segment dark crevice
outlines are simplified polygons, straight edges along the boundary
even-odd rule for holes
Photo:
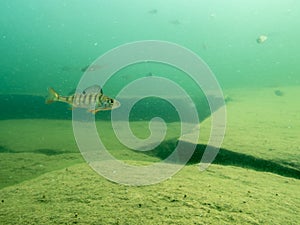
[[[241,153],[231,150],[220,148],[219,152],[213,162],[213,164],[226,165],[234,166],[243,168],[252,169],[257,171],[268,172],[276,174],[283,176],[295,178],[300,180],[300,168],[290,165],[292,164],[287,165],[288,163],[283,161],[281,162],[275,162],[271,160],[268,160]],[[161,159],[165,159],[172,153],[176,146],[177,142],[173,140],[174,141],[169,141],[162,144],[156,149],[145,154],[148,154],[157,157]],[[192,156],[188,162],[188,164],[195,164],[199,163],[205,150],[207,146],[205,145],[198,144]]]

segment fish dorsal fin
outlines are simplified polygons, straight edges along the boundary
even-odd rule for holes
[[[88,94],[93,93],[91,94],[99,93],[103,94],[102,89],[99,85],[95,85],[91,86],[85,89],[82,93],[84,94]]]

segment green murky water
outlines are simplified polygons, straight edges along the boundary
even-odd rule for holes
[[[246,1],[242,3],[233,0],[227,1],[190,1],[186,2],[176,1],[115,1],[97,1],[92,0],[88,2],[74,1],[36,1],[30,0],[25,2],[13,1],[2,1],[1,6],[1,86],[2,93],[33,94],[43,95],[47,86],[55,86],[59,91],[68,92],[74,88],[82,75],[82,70],[105,52],[122,44],[143,40],[163,40],[173,42],[190,49],[200,56],[211,68],[223,88],[250,86],[271,86],[299,84],[299,46],[298,42],[300,35],[297,25],[299,20],[299,2],[294,0],[286,1]],[[269,38],[262,44],[257,44],[256,39],[261,35],[265,35]]]
[[[295,210],[299,211],[300,200],[295,187],[299,185],[300,171],[299,149],[300,111],[299,97],[300,91],[299,41],[300,1],[294,0],[241,1],[237,0],[142,1],[100,0],[79,1],[63,0],[37,0],[17,1],[2,0],[0,4],[0,105],[0,201],[0,224],[38,224],[39,218],[46,218],[42,224],[67,224],[85,222],[89,224],[151,224],[148,219],[140,220],[140,215],[135,209],[131,211],[132,217],[125,218],[133,204],[140,208],[149,205],[145,213],[157,224],[187,224],[216,223],[221,216],[229,224],[271,224],[268,215],[275,211],[273,223],[282,223],[282,218],[290,218],[290,225],[297,222]],[[81,194],[92,190],[79,190],[76,176],[85,181],[85,175],[79,172],[83,167],[87,172],[89,167],[85,164],[74,139],[71,120],[73,115],[67,104],[57,103],[46,105],[45,100],[48,87],[52,87],[64,96],[73,93],[83,75],[113,67],[114,62],[88,67],[100,56],[121,45],[144,40],[159,40],[174,43],[190,50],[202,59],[212,71],[223,91],[227,108],[227,129],[221,151],[215,162],[221,169],[212,169],[212,174],[206,174],[208,185],[223,186],[221,179],[229,179],[225,189],[216,190],[208,199],[189,190],[187,186],[194,185],[198,175],[182,173],[172,184],[174,196],[150,196],[141,189],[128,189],[133,199],[127,196],[128,190],[106,181],[100,196],[105,195],[112,189],[115,195],[102,200]],[[124,147],[114,136],[110,123],[111,111],[100,112],[96,115],[98,132],[105,138],[105,143],[113,155],[122,160],[135,164],[153,163],[165,158],[171,153],[180,135],[180,118],[175,108],[165,100],[151,96],[138,102],[133,108],[129,117],[132,131],[137,137],[146,138],[151,134],[147,122],[154,117],[164,117],[169,132],[161,145],[148,154],[141,154]],[[149,61],[144,61],[125,66],[119,70],[102,86],[104,94],[114,98],[127,85],[141,78],[152,80],[154,76],[170,79],[184,89],[194,102],[202,125],[197,151],[190,162],[188,170],[199,162],[210,131],[210,110],[204,93],[185,72],[171,65]],[[63,199],[60,206],[48,199],[47,190],[61,190],[68,184],[74,192],[78,193],[97,210],[94,215],[101,211],[101,221],[89,216],[88,210],[81,212],[74,206],[87,207],[83,202],[78,203],[66,193],[51,192],[52,197],[58,196]],[[245,197],[238,195],[229,183],[233,181],[239,185],[261,190],[257,199],[263,199],[261,203],[254,203],[241,210],[235,200],[246,203]],[[187,217],[178,217],[166,212],[171,207],[165,201],[181,203],[178,196],[192,196],[196,198],[177,207],[187,212]],[[20,207],[24,217],[15,215],[13,199],[17,198],[13,193],[22,196],[22,190],[33,194],[20,199],[24,206],[32,205],[36,211],[44,208],[43,212],[31,215],[32,208]],[[224,202],[232,201],[234,209],[230,210],[218,206],[226,203],[211,196],[219,196],[219,192],[229,190],[236,200],[228,199]],[[269,178],[276,188],[276,196],[282,196],[281,201],[272,200],[268,206],[270,189],[260,184]],[[269,212],[264,216],[258,216],[255,209],[260,207]],[[119,215],[110,214],[110,207],[122,209]],[[158,185],[147,189],[148,193],[156,193]],[[194,202],[201,202],[204,198],[211,203],[200,206]],[[58,172],[59,173],[56,188],[51,182]],[[157,210],[155,202],[157,197],[163,208]],[[248,169],[266,173],[262,175],[249,173]],[[284,209],[279,206],[283,198],[287,201]],[[215,213],[213,217],[205,216],[210,209]],[[142,196],[146,202],[140,203],[136,195]],[[283,195],[288,187],[292,188],[288,196]],[[196,219],[195,214],[201,214],[203,220]],[[127,102],[121,98],[121,108]],[[247,215],[252,215],[253,221],[249,222]],[[228,165],[236,169],[234,173],[232,169],[226,169]],[[125,205],[119,202],[127,198]],[[54,212],[51,208],[63,208]],[[93,191],[97,192],[97,187],[93,186]],[[245,181],[238,176],[250,179]],[[242,214],[236,218],[236,212]],[[199,213],[198,209],[207,211]]]

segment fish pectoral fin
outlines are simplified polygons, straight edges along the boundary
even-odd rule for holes
[[[101,110],[99,109],[89,109],[88,112],[95,114]]]

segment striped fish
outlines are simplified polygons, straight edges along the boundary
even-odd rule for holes
[[[100,111],[111,110],[119,107],[120,103],[116,100],[104,95],[100,86],[96,85],[92,85],[94,86],[89,87],[86,89],[81,93],[76,93],[72,95],[68,96],[62,96],[57,93],[53,88],[49,88],[48,91],[48,96],[45,103],[49,104],[56,101],[68,103],[73,108],[87,108],[89,112],[95,114]]]

